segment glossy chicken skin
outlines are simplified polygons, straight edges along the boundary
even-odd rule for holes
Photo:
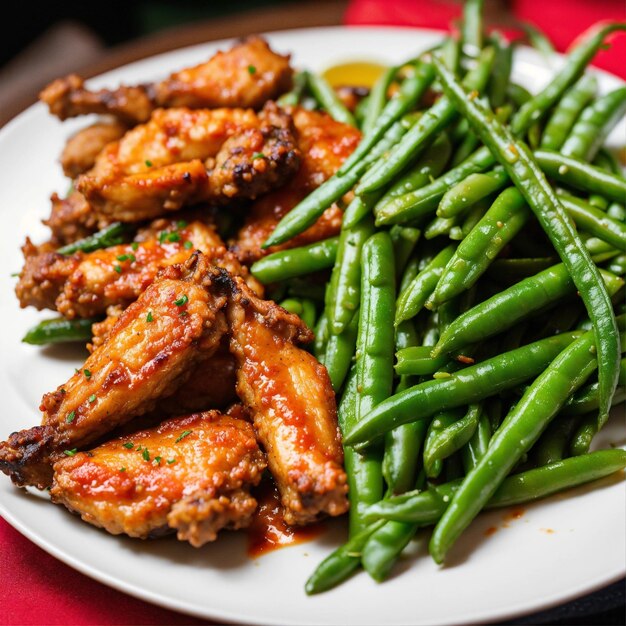
[[[197,547],[215,539],[221,528],[240,528],[248,525],[258,503],[250,494],[250,487],[257,485],[266,466],[265,458],[258,446],[252,426],[248,421],[214,411],[167,419],[156,427],[113,439],[91,450],[60,459],[54,466],[54,479],[50,493],[52,500],[81,515],[82,519],[115,534],[124,533],[132,537],[147,538],[175,529],[179,539],[188,541]]]
[[[224,310],[227,298],[220,295],[223,270],[213,268],[201,254],[196,253],[183,265],[170,266],[162,271],[154,282],[122,313],[105,343],[91,354],[80,369],[65,383],[52,392],[44,395],[40,408],[43,414],[42,425],[10,435],[7,441],[0,443],[0,469],[11,476],[15,484],[48,487],[51,479],[51,463],[66,450],[87,446],[121,425],[154,409],[159,400],[173,394],[185,381],[196,364],[210,357],[218,348],[227,328]]]
[[[68,118],[91,113],[110,114],[131,125],[147,121],[154,109],[170,107],[209,108],[230,107],[261,108],[266,101],[274,99],[291,88],[293,70],[289,64],[289,56],[283,56],[272,51],[266,41],[259,37],[250,37],[226,51],[219,51],[208,61],[174,73],[163,81],[137,86],[122,86],[114,90],[91,91],[85,88],[82,79],[75,74],[54,81],[41,92],[40,99],[48,105],[50,112],[63,120]]]
[[[302,156],[300,166],[294,178],[282,188],[269,193],[255,201],[247,215],[244,223],[231,247],[241,261],[250,264],[267,254],[281,249],[303,245],[324,239],[337,234],[341,226],[342,212],[336,204],[326,210],[314,225],[284,245],[262,250],[261,246],[275,228],[279,221],[307,195],[335,173],[359,143],[361,135],[358,130],[348,125],[337,122],[323,112],[310,111],[297,107],[288,110],[292,115],[296,129],[297,143]]]
[[[232,279],[235,286],[227,308],[231,337],[231,350],[237,359],[237,389],[244,406],[250,411],[257,435],[266,452],[269,467],[277,485],[285,511],[285,521],[289,524],[307,524],[324,515],[340,515],[348,509],[346,476],[342,466],[343,456],[337,422],[335,397],[326,369],[308,352],[296,344],[312,340],[311,333],[297,316],[290,314],[274,303],[256,298],[239,277]]]
[[[184,206],[206,201],[222,204],[233,200],[254,198],[284,184],[298,169],[300,158],[295,143],[291,118],[273,103],[268,103],[259,114],[250,109],[201,109],[177,108],[156,110],[149,121],[132,129],[118,141],[108,144],[97,157],[94,167],[77,179],[76,186],[96,212],[113,220],[131,222],[157,217],[168,211],[175,211]]]
[[[88,253],[78,252],[70,256],[51,251],[42,251],[28,242],[24,247],[25,263],[16,287],[16,293],[22,307],[31,306],[56,310],[67,318],[91,317],[103,314],[111,306],[125,307],[136,299],[155,278],[159,270],[167,266],[184,262],[194,250],[201,250],[216,264],[226,268],[233,273],[245,276],[257,293],[261,293],[260,285],[225,247],[212,224],[196,219],[189,222],[170,219],[157,219],[147,228],[140,231],[134,242],[105,248]]]

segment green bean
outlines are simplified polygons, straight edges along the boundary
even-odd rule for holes
[[[444,423],[433,431],[434,435],[428,439],[424,451],[424,466],[427,468],[431,467],[435,462],[440,461],[449,457],[468,443],[476,431],[482,408],[480,404],[470,404],[464,416],[449,423]],[[437,417],[433,419],[433,424],[437,421]]]
[[[463,54],[471,58],[477,58],[483,46],[483,41],[484,37],[482,13],[484,0],[466,0],[464,4],[463,18],[461,24],[461,37]]]
[[[454,253],[455,245],[449,245],[439,252],[430,262],[413,280],[406,289],[401,292],[398,298],[396,309],[396,325],[405,320],[410,319],[416,315],[424,305],[435,287],[445,267]]]
[[[530,101],[533,96],[525,87],[516,83],[509,83],[506,90],[507,96],[513,103],[518,109],[527,102]]]
[[[503,167],[498,166],[487,172],[479,172],[471,174],[448,190],[441,199],[437,209],[437,215],[441,217],[452,217],[464,213],[478,201],[502,189],[511,182]]]
[[[332,267],[336,259],[339,237],[334,237],[301,247],[278,251],[257,261],[251,266],[250,271],[261,283],[266,284],[284,280],[298,276],[306,275]]]
[[[492,434],[489,418],[481,408],[477,423],[476,429],[472,436],[463,448],[462,453],[463,468],[466,474],[475,466],[485,453],[489,445]]]
[[[447,133],[440,133],[422,156],[417,161],[406,174],[393,183],[373,208],[376,215],[391,199],[420,188],[428,184],[432,179],[440,174],[448,162],[452,152],[452,144]]]
[[[374,147],[368,155],[342,176],[334,175],[308,195],[295,207],[285,215],[264,243],[263,248],[269,247],[283,243],[302,232],[315,223],[325,210],[334,202],[350,191],[369,166],[399,140],[415,120],[415,116],[406,116],[401,120],[392,125],[385,135]]]
[[[395,370],[397,375],[415,375],[420,376],[431,375],[438,371],[447,364],[450,359],[447,354],[442,354],[435,358],[431,357],[432,346],[412,346],[401,349],[396,352],[396,361]]]
[[[567,416],[559,416],[551,422],[532,449],[532,455],[535,464],[540,467],[559,461],[568,456],[568,445],[571,436],[577,426],[579,419]]]
[[[432,351],[433,358],[461,349],[465,345],[473,344],[502,332],[570,294],[575,292],[575,285],[565,265],[558,264],[525,279],[494,295],[462,314],[442,332],[438,343]],[[608,287],[610,293],[616,293],[624,283],[622,279],[602,270],[601,275]]]
[[[328,321],[324,311],[323,311],[319,318],[315,330],[315,336],[312,351],[314,356],[322,363],[324,364],[326,348],[329,336]],[[333,387],[335,389],[334,384]]]
[[[602,211],[580,199],[567,193],[560,193],[559,198],[564,207],[579,228],[617,248],[619,250],[626,251],[626,224],[612,218]]]
[[[514,283],[533,275],[550,267],[555,264],[555,259],[550,256],[545,258],[500,258],[495,260],[489,267],[487,271],[489,277],[506,284]]]
[[[101,320],[98,318],[75,319],[71,320],[61,317],[42,321],[35,326],[29,329],[22,339],[22,342],[34,345],[42,345],[72,342],[88,342],[93,338],[92,325]]]
[[[434,308],[474,285],[490,264],[508,243],[522,228],[530,216],[530,211],[521,193],[514,187],[510,187],[501,193],[488,210],[458,246],[454,254],[446,266],[433,293],[426,304],[428,308]]]
[[[277,100],[277,104],[282,107],[289,106],[294,106],[299,104],[307,87],[307,76],[305,72],[294,72],[293,79],[292,89],[288,92],[280,96]]]
[[[358,323],[358,312],[355,312],[352,319],[340,334],[332,333],[329,328],[325,346],[324,357],[322,361],[327,370],[334,390],[338,392],[341,388],[347,375],[355,355]]]
[[[537,121],[560,99],[563,94],[583,73],[588,64],[602,45],[605,38],[610,34],[618,30],[626,30],[626,23],[611,23],[594,30],[578,45],[569,53],[566,64],[542,91],[521,106],[513,121],[511,130],[514,134],[521,135],[533,123]]]
[[[114,222],[94,234],[59,248],[56,252],[60,254],[67,255],[73,254],[80,251],[86,253],[124,243],[128,241],[133,230],[133,225],[118,222]]]
[[[626,467],[626,451],[619,449],[606,449],[566,459],[538,468],[532,469],[506,477],[485,505],[486,509],[512,506],[533,501],[573,487],[606,477]],[[445,511],[454,494],[458,491],[462,480],[431,487],[427,491],[408,493],[381,501],[369,507],[365,517],[374,523],[387,519],[426,526],[437,522]]]
[[[540,145],[544,149],[558,151],[564,144],[581,112],[595,95],[597,88],[597,79],[592,75],[585,74],[566,92],[556,106],[545,126]]]
[[[400,224],[413,221],[435,211],[442,197],[452,186],[457,184],[471,174],[484,171],[494,166],[494,160],[487,148],[481,148],[456,167],[448,171],[428,185],[394,198],[390,198],[384,203],[379,203],[375,208],[376,225],[381,226],[393,224]]]
[[[602,145],[610,132],[626,113],[626,87],[622,87],[612,91],[605,95],[596,99],[583,110],[559,152],[564,155],[589,161],[593,160],[598,150]]]
[[[421,231],[413,227],[395,225],[389,231],[390,236],[394,247],[396,278],[401,279],[407,264],[421,235]]]
[[[361,262],[361,253],[364,243],[374,232],[373,220],[369,217],[365,217],[350,228],[343,227],[339,237],[336,260],[331,275],[326,302],[326,310],[330,325],[330,329],[333,334],[340,334],[349,323],[358,307],[360,298]],[[349,215],[353,209],[352,202],[345,213]]]
[[[430,63],[418,62],[416,66],[414,75],[403,81],[397,93],[390,99],[374,122],[372,129],[366,133],[356,149],[342,165],[338,171],[338,176],[343,176],[366,156],[394,123],[415,106],[434,79],[434,69]]]
[[[356,189],[356,194],[370,193],[382,188],[396,178],[422,150],[430,144],[435,136],[449,125],[456,116],[456,107],[445,97],[440,99],[429,109],[424,114],[391,151],[387,157],[372,166],[363,177]],[[467,74],[464,83],[470,90],[482,91],[488,79],[494,57],[494,48],[486,48],[481,54],[481,60],[474,69]]]
[[[348,542],[338,548],[322,561],[308,579],[305,585],[305,590],[308,595],[324,592],[336,586],[351,576],[361,565],[361,551],[370,535],[384,526],[386,522],[382,520],[373,523],[358,534],[350,538]]]
[[[356,127],[356,122],[352,114],[342,102],[333,88],[322,76],[316,73],[308,71],[304,71],[308,87],[313,96],[322,108],[336,121]]]
[[[550,40],[545,33],[532,24],[524,21],[521,25],[529,41],[530,45],[541,53],[547,61],[554,57],[555,49]]]
[[[509,130],[488,117],[492,115],[476,100],[468,100],[467,93],[439,60],[434,58],[433,62],[437,70],[443,87],[469,121],[486,146],[490,148],[507,171],[512,180],[522,193],[571,275],[584,302],[590,318],[593,322],[599,366],[599,376],[603,390],[599,418],[600,424],[606,420],[611,397],[616,387],[619,362],[619,345],[617,329],[611,301],[598,271],[582,241],[573,227],[557,197],[525,144],[516,140]],[[560,74],[553,82],[559,82]]]
[[[626,254],[621,254],[616,256],[610,260],[610,263],[607,267],[608,271],[610,271],[615,274],[622,276],[626,275]]]
[[[371,534],[364,545],[361,557],[362,565],[374,580],[380,582],[388,578],[392,568],[400,554],[414,536],[417,529],[417,525],[388,521],[380,528]]]
[[[450,235],[453,228],[458,227],[459,217],[447,218],[435,217],[428,223],[424,229],[424,235],[425,239],[430,240],[442,236],[447,236],[453,239]]]
[[[594,350],[594,333],[588,332],[566,347],[533,382],[494,435],[487,451],[472,471],[465,477],[442,516],[436,525],[429,543],[430,554],[437,563],[441,563],[449,550],[464,530],[490,499],[519,460],[532,446],[571,394],[577,390],[597,366],[597,362]]]
[[[362,256],[362,273],[361,302],[358,325],[356,363],[356,400],[355,423],[359,424],[360,418],[391,394],[393,378],[393,360],[394,328],[392,323],[395,297],[395,282],[393,250],[389,235],[384,232],[378,232],[370,237],[363,247]],[[355,534],[363,530],[362,509],[382,496],[382,472],[380,454],[376,451],[370,451],[361,455],[359,462],[361,470],[350,486],[351,499],[350,518],[351,533]]]
[[[451,374],[421,383],[391,397],[379,404],[344,433],[344,446],[351,446],[373,441],[398,425],[428,418],[439,411],[477,402],[506,390],[514,388],[541,372],[562,350],[580,335],[579,330],[540,340],[467,367]]]
[[[569,416],[584,415],[596,411],[599,405],[598,386],[597,381],[582,388],[568,400],[563,409],[562,414]],[[613,407],[624,400],[626,384],[626,359],[622,358],[620,365],[620,372],[617,391],[613,399]]]
[[[496,53],[494,61],[493,72],[488,85],[487,94],[491,106],[497,109],[505,105],[507,94],[507,88],[510,80],[513,57],[513,46],[498,32],[492,34],[491,41],[495,47]]]
[[[622,176],[616,175],[572,157],[567,157],[555,152],[541,150],[535,152],[534,156],[540,168],[544,171],[546,175],[560,182],[584,191],[598,193],[612,200],[623,202],[626,195],[626,179]]]
[[[390,493],[401,493],[414,487],[419,465],[419,451],[424,440],[427,425],[424,421],[411,424],[405,424],[391,431],[386,435],[382,469]]]
[[[388,94],[389,88],[394,80],[399,69],[399,66],[387,67],[374,84],[369,94],[368,102],[364,114],[361,129],[364,135],[366,135],[371,132],[376,122],[384,108],[388,100]]]

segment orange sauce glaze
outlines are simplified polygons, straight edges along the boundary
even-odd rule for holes
[[[287,546],[305,542],[313,539],[321,534],[325,529],[324,522],[319,522],[305,526],[288,526],[283,519],[283,511],[278,492],[273,482],[269,480],[263,480],[254,494],[258,502],[258,507],[251,523],[247,530],[248,538],[247,554],[251,557],[258,557],[271,551]]]

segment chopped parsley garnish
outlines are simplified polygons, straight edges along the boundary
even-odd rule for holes
[[[178,233],[176,232],[172,232],[168,234],[167,238],[168,242],[176,242],[180,241],[181,237],[182,236]]]
[[[69,423],[73,422],[75,418],[75,411],[71,411],[66,417],[66,422]]]
[[[152,311],[149,311],[146,317],[146,321],[148,322],[152,322],[154,320],[153,316]]]
[[[120,467],[119,470],[121,472],[125,472],[126,470],[126,468],[124,467]]]
[[[193,432],[190,430],[185,430],[175,441],[176,443],[180,441],[184,438],[191,434]]]
[[[122,262],[130,260],[133,263],[136,259],[135,255],[131,254],[122,254],[115,257],[118,261]]]
[[[64,454],[67,456],[74,456],[77,452],[77,448],[73,448],[75,449],[68,450],[64,450]]]
[[[132,242],[131,245],[131,247],[133,251],[137,251],[139,247],[139,243],[137,242]]]
[[[170,459],[168,459],[167,458],[166,463],[171,465],[172,464],[176,462],[176,459],[174,458]]]
[[[123,444],[123,447],[127,449],[133,449],[134,447],[134,443],[132,442],[127,442]]]
[[[146,448],[144,448],[142,454],[143,459],[146,461],[150,461],[150,457],[149,450]]]
[[[186,227],[187,226],[187,222],[184,220],[178,220],[176,224],[177,228],[179,228],[181,229]]]
[[[251,75],[255,74],[257,70],[255,66],[253,65],[249,65],[247,69],[248,69],[248,71]]]
[[[96,394],[92,394],[88,399],[89,403],[94,403],[96,400]]]
[[[190,241],[186,241],[184,244],[184,248],[188,250],[192,248],[193,247],[193,243]]]
[[[123,273],[122,272],[122,267],[119,265],[114,265],[114,270],[119,274]]]
[[[92,375],[90,370],[86,369],[84,369],[83,372],[86,378],[89,379],[91,376]]]
[[[151,162],[153,161],[147,160],[146,159],[145,164],[148,167],[152,167],[153,163]]]
[[[162,459],[162,457],[161,456],[157,456],[152,460],[153,464],[158,465],[159,465]]]
[[[266,156],[265,154],[261,152],[256,152],[252,157],[253,160],[261,158],[265,158]]]
[[[174,301],[175,306],[184,306],[189,300],[187,295],[183,294],[180,298]]]

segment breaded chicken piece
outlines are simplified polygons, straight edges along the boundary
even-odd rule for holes
[[[277,485],[285,511],[285,521],[289,524],[307,524],[326,514],[334,516],[344,513],[348,508],[346,475],[342,467],[343,455],[337,421],[335,397],[326,369],[308,352],[296,344],[311,341],[311,333],[297,316],[290,314],[273,302],[257,299],[239,277],[234,277],[232,290],[227,309],[231,340],[231,349],[237,360],[237,389],[244,406],[250,411],[258,438],[267,454],[268,464]]]
[[[100,120],[76,133],[69,138],[62,152],[60,159],[64,174],[72,179],[85,172],[93,166],[98,155],[106,145],[121,138],[128,131],[128,126],[113,118]]]
[[[50,493],[52,501],[64,505],[81,516],[83,520],[114,534],[122,533],[143,539],[176,530],[179,539],[187,541],[197,547],[216,539],[218,531],[224,528],[238,529],[249,524],[258,502],[250,495],[250,488],[258,484],[266,465],[265,457],[258,446],[252,426],[248,421],[214,411],[167,419],[156,427],[113,439],[93,449],[60,459],[54,466],[54,478]]]
[[[41,309],[56,310],[69,319],[102,315],[111,306],[125,307],[135,300],[155,278],[160,269],[184,261],[196,250],[201,250],[216,264],[234,273],[243,275],[257,293],[262,293],[262,287],[226,248],[212,224],[198,219],[188,222],[170,219],[157,219],[147,228],[139,232],[134,242],[105,248],[88,253],[78,252],[71,255],[63,255],[53,251],[43,251],[28,241],[23,248],[25,263],[16,286],[16,294],[22,307],[31,306]]]
[[[54,81],[40,93],[40,99],[47,104],[51,113],[63,120],[68,118],[91,113],[110,114],[127,124],[134,124],[146,122],[154,109],[172,107],[207,108],[236,107],[260,109],[266,101],[274,99],[291,88],[293,71],[289,63],[289,56],[283,56],[273,52],[265,40],[257,36],[253,36],[233,46],[230,50],[218,52],[206,62],[174,73],[163,81],[136,86],[122,86],[114,90],[91,91],[85,88],[82,79],[75,74]]]
[[[54,192],[51,197],[51,208],[50,217],[41,221],[50,228],[52,237],[51,241],[56,248],[86,237],[107,226],[111,221],[96,214],[80,192],[72,190],[66,197],[62,198]],[[29,256],[33,256],[31,250]]]
[[[44,395],[40,408],[43,414],[42,425],[10,435],[7,441],[0,443],[0,467],[17,485],[32,485],[42,488],[49,486],[52,476],[52,465],[65,451],[90,445],[119,426],[153,410],[160,399],[172,395],[185,381],[196,364],[209,357],[219,348],[221,340],[227,329],[224,309],[227,298],[221,295],[224,271],[213,267],[200,253],[196,253],[183,265],[171,266],[162,270],[156,280],[122,313],[105,343],[90,355],[80,370],[53,392]]]
[[[176,108],[156,110],[149,121],[132,129],[118,141],[108,144],[98,155],[94,167],[77,179],[76,186],[96,212],[114,221],[131,222],[154,218],[189,205],[206,201],[216,204],[228,203],[235,199],[251,199],[282,185],[298,170],[300,157],[295,141],[291,117],[273,103],[268,103],[259,114],[250,109],[202,109]]]
[[[287,185],[256,200],[246,217],[244,224],[230,246],[243,263],[250,264],[267,254],[282,249],[304,245],[336,235],[341,227],[342,212],[336,204],[326,210],[314,225],[285,244],[264,250],[260,247],[284,216],[312,191],[333,175],[358,145],[361,135],[358,130],[348,125],[335,121],[327,114],[297,107],[287,110],[292,114],[297,136],[297,143],[302,156],[298,172]]]

